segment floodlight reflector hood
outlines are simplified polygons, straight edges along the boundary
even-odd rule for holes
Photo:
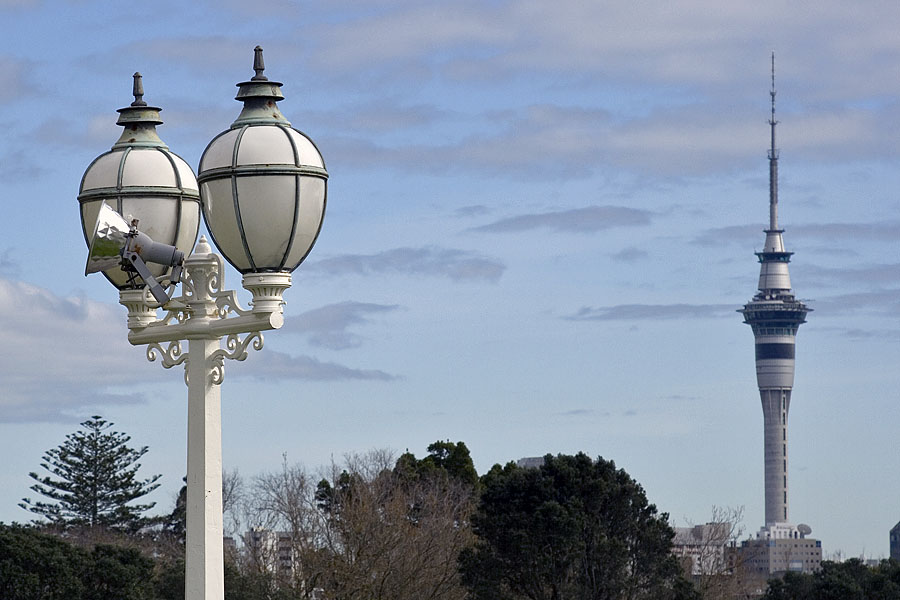
[[[184,261],[184,254],[174,246],[155,242],[147,235],[137,230],[138,220],[133,220],[130,225],[124,218],[105,203],[101,202],[97,220],[89,244],[89,251],[84,275],[110,269],[119,265],[123,271],[131,273],[130,277],[140,276],[158,302],[165,304],[169,299],[168,294],[148,269],[147,264],[158,264],[167,267],[174,266],[170,282],[173,286],[180,279],[182,266]]]
[[[89,251],[85,268],[85,275],[114,268],[122,263],[122,252],[127,243],[130,227],[124,218],[112,209],[105,202],[101,202],[98,217],[90,240]]]

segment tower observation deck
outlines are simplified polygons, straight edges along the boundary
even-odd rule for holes
[[[778,187],[777,183],[778,153],[775,143],[776,120],[775,108],[774,53],[772,59],[771,120],[771,146],[768,152],[770,181],[769,200],[769,221],[763,250],[756,253],[760,266],[758,291],[740,311],[745,322],[751,326],[755,339],[755,357],[757,378],[764,418],[765,515],[767,526],[788,523],[788,448],[787,423],[794,377],[795,353],[795,339],[799,326],[805,322],[807,313],[812,310],[794,296],[791,286],[788,267],[792,253],[785,250],[778,218]]]

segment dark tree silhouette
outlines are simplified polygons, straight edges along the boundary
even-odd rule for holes
[[[156,489],[161,475],[155,475],[143,480],[137,478],[141,458],[149,450],[146,446],[136,449],[129,447],[130,436],[109,429],[113,426],[98,415],[80,424],[83,429],[67,435],[64,443],[44,454],[41,467],[50,474],[42,477],[33,471],[28,475],[36,482],[30,489],[54,502],[35,501],[25,497],[19,506],[46,519],[55,526],[101,526],[135,531],[143,522],[141,514],[153,507],[156,503],[132,504],[137,500]]]
[[[602,458],[595,461],[581,453],[575,456],[546,456],[540,468],[519,467],[514,462],[502,467],[498,465],[482,477],[482,493],[479,505],[471,520],[477,539],[475,547],[461,552],[460,565],[464,583],[474,600],[564,600],[658,600],[696,597],[693,588],[680,576],[681,570],[671,551],[673,532],[666,520],[646,498],[643,489],[624,471]]]

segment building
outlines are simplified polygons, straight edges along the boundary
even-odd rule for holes
[[[900,521],[890,530],[890,558],[896,560],[900,561]]]
[[[795,527],[789,524],[779,524],[762,528],[757,534],[756,538],[742,542],[736,557],[746,575],[765,577],[790,571],[808,573],[816,572],[820,567],[822,559],[821,540],[806,537],[812,530],[804,524]]]
[[[732,523],[708,523],[689,527],[674,527],[675,535],[673,541],[673,553],[680,561],[684,568],[685,574],[695,577],[700,576],[722,574],[729,570],[726,565],[726,548],[730,541],[732,532]]]
[[[283,576],[289,576],[294,573],[296,564],[293,541],[289,532],[278,532],[262,528],[253,528],[245,534],[244,538],[251,561],[256,565],[258,569]]]
[[[807,525],[794,526],[789,523],[788,448],[788,418],[794,377],[795,339],[799,326],[806,321],[806,314],[812,310],[795,296],[791,287],[788,264],[793,253],[786,251],[778,221],[778,153],[776,140],[774,57],[773,53],[772,62],[771,116],[769,121],[771,132],[771,145],[768,152],[769,168],[769,222],[762,251],[756,253],[760,266],[758,291],[740,311],[754,333],[756,372],[764,419],[765,524],[757,534],[756,539],[745,542],[744,563],[772,573],[794,570],[809,572],[816,570],[821,560],[821,542],[806,537],[811,531]]]

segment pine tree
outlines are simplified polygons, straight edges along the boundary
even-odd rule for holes
[[[41,467],[52,475],[40,477],[35,471],[28,474],[36,482],[30,489],[56,502],[33,501],[25,497],[19,507],[46,518],[52,524],[60,526],[102,526],[120,529],[135,530],[142,524],[141,514],[156,504],[130,504],[158,488],[159,474],[143,480],[136,479],[141,465],[137,462],[148,450],[147,446],[137,449],[128,447],[130,436],[109,429],[114,425],[99,416],[94,416],[81,424],[82,430],[67,435],[65,442],[56,448],[48,450],[42,458]]]

